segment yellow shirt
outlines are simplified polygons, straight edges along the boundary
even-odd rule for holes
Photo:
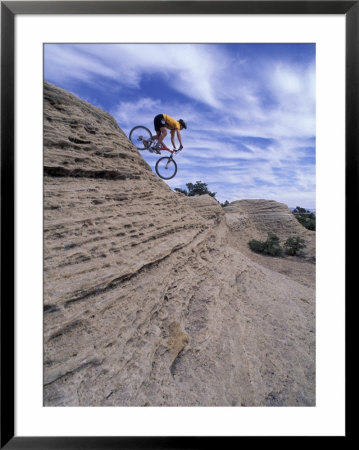
[[[166,123],[166,127],[170,129],[171,130],[176,130],[176,129],[180,130],[180,123],[176,120],[169,116],[165,114],[163,114],[163,117]]]

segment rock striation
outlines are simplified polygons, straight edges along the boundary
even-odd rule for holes
[[[273,231],[282,237],[300,233],[311,242],[310,252],[314,252],[315,234],[303,229],[284,205],[267,200],[234,202],[224,209],[210,196],[190,198],[173,191],[156,176],[110,115],[55,86],[45,83],[44,88],[44,406],[315,406],[315,287],[313,254],[306,258],[286,258],[280,267],[265,257],[251,254],[247,247],[248,238],[258,238],[268,231]]]

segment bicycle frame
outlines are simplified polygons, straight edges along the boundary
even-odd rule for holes
[[[160,147],[159,146],[159,150],[165,150],[171,153],[172,156],[175,152],[176,154],[176,150],[172,150],[166,146],[166,145],[162,143]]]
[[[183,147],[180,147],[178,150],[174,149],[173,150],[166,146],[163,142],[156,148],[154,141],[158,140],[160,136],[153,136],[148,128],[141,125],[133,127],[129,134],[129,138],[132,144],[139,150],[148,150],[152,153],[154,152],[159,153],[164,150],[170,153],[170,156],[163,156],[158,159],[155,165],[155,170],[158,176],[163,179],[166,180],[172,179],[177,173],[177,165],[174,159],[174,155],[180,151],[181,151]],[[163,173],[162,169],[167,169],[171,166],[171,170],[167,173]],[[143,144],[139,146],[138,142],[143,142]]]

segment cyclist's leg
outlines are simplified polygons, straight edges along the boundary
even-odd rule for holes
[[[154,117],[154,126],[156,133],[155,139],[158,140],[158,144],[156,145],[160,146],[167,133],[165,126],[165,121],[163,115],[164,114],[160,114]]]
[[[161,134],[161,133],[162,132],[158,131],[155,133],[157,134],[152,136],[152,140],[158,140]]]
[[[160,131],[160,135],[158,137],[158,145],[159,147],[162,143],[167,134],[167,129],[165,127],[161,127]]]
[[[161,133],[160,129],[164,124],[165,123],[163,118],[163,114],[158,114],[160,115],[156,115],[154,119],[154,128],[157,135],[158,137]]]

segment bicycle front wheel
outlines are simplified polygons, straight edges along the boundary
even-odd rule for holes
[[[151,131],[147,128],[143,126],[136,126],[130,131],[129,138],[133,145],[139,150],[145,150],[149,148],[149,145],[145,145],[144,141],[149,141],[153,138],[152,137]]]
[[[163,179],[168,180],[172,178],[176,175],[177,171],[177,165],[175,161],[171,158],[169,157],[161,157],[157,162],[155,166],[155,169],[158,176]]]

